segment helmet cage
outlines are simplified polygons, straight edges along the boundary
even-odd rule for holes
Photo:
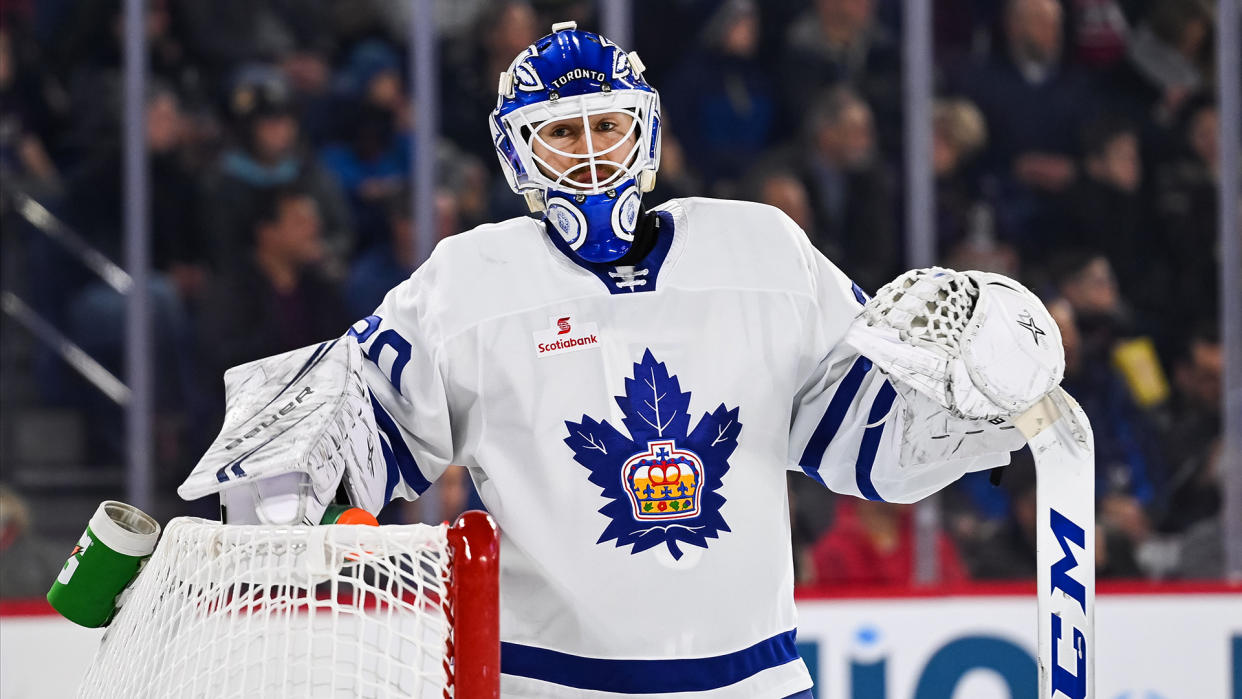
[[[637,179],[643,170],[656,171],[659,159],[658,96],[653,90],[610,90],[543,101],[524,106],[494,118],[491,123],[494,142],[505,157],[501,159],[510,187],[519,194],[534,191],[557,190],[573,194],[594,195],[617,189],[628,180]],[[581,119],[585,134],[591,134],[590,118],[615,111],[631,116],[631,122],[620,139],[608,146],[595,151],[597,137],[586,138],[587,153],[571,153],[552,146],[540,131],[551,122],[572,118]],[[561,171],[534,153],[534,145],[537,140],[548,151],[561,157],[579,161]],[[591,174],[591,182],[579,182],[573,177],[583,170]],[[620,158],[605,158],[626,145],[630,149]]]

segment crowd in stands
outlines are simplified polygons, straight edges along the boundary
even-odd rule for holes
[[[1000,272],[1021,279],[1051,307],[1068,351],[1065,386],[1086,408],[1096,434],[1100,577],[1209,578],[1221,575],[1220,414],[1222,355],[1217,323],[1217,111],[1213,99],[1213,3],[1202,0],[936,0],[933,135],[938,263]],[[159,484],[170,493],[216,433],[224,411],[221,374],[227,367],[336,336],[374,308],[427,251],[415,248],[409,191],[413,162],[434,157],[439,172],[435,203],[438,238],[526,212],[501,178],[484,119],[495,103],[496,74],[556,20],[599,30],[594,3],[580,0],[437,1],[440,131],[434,154],[416,151],[408,74],[409,3],[392,0],[149,0],[145,26],[150,68],[145,130],[148,153]],[[779,206],[803,228],[814,244],[870,293],[905,269],[900,1],[889,0],[634,0],[633,42],[664,102],[663,160],[652,204],[683,195],[743,198]],[[0,5],[0,165],[5,251],[21,263],[5,265],[6,282],[112,372],[122,375],[124,298],[28,226],[8,195],[17,190],[38,201],[108,256],[121,260],[123,232],[121,3],[116,0],[4,0]],[[840,499],[798,475],[790,477],[797,577],[804,584],[906,585],[912,580],[913,519],[910,507]],[[1034,474],[1029,454],[1019,452],[996,486],[991,473],[972,474],[940,496],[945,515],[936,554],[943,580],[1024,579],[1034,576]],[[123,463],[122,414],[49,354],[32,360],[38,401],[87,414],[88,458],[99,464]],[[472,499],[457,472],[437,513],[444,518]],[[389,516],[394,521],[419,515],[408,507]]]

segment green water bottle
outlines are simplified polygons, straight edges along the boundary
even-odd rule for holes
[[[115,501],[103,501],[91,518],[85,532],[79,540],[47,595],[48,602],[64,617],[82,626],[94,628],[108,624],[116,610],[116,599],[136,576],[142,563],[154,550],[161,526],[152,518],[133,506]]]

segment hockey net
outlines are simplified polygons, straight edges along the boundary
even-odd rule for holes
[[[496,532],[489,516],[471,511],[452,525],[278,527],[230,525],[194,518],[174,518],[107,631],[78,696],[83,697],[417,697],[493,697],[498,695],[499,664]]]

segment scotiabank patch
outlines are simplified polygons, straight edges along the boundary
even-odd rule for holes
[[[600,347],[597,324],[593,323],[580,322],[573,316],[549,317],[550,328],[532,333],[537,356],[544,357]]]

